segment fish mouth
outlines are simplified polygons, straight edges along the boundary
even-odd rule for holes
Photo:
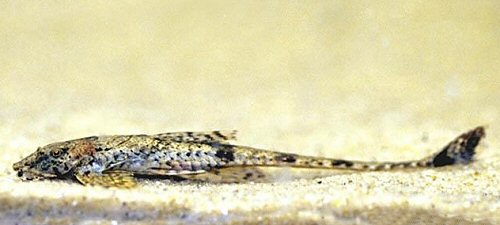
[[[39,180],[48,179],[52,179],[57,177],[57,175],[48,173],[44,173],[36,170],[30,169],[26,167],[23,168],[15,169],[17,171],[17,175],[20,179],[24,181]]]

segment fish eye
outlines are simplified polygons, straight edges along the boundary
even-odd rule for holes
[[[58,150],[51,151],[51,153],[50,153],[52,157],[58,157],[61,153],[61,151],[57,149]]]

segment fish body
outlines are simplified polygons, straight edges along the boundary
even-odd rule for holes
[[[121,187],[128,188],[137,185],[133,176],[179,176],[184,178],[207,173],[218,173],[225,169],[251,167],[288,167],[334,169],[342,169],[364,171],[388,170],[421,167],[438,167],[456,164],[466,164],[472,161],[476,146],[485,134],[483,127],[478,127],[459,136],[438,152],[423,159],[404,162],[368,162],[299,155],[230,144],[229,141],[235,140],[235,131],[187,132],[177,132],[152,135],[124,135],[94,136],[50,144],[40,148],[35,152],[12,166],[22,180],[30,180],[60,178],[75,178],[84,185],[99,185],[109,187]]]

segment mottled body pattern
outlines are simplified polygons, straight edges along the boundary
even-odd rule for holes
[[[425,167],[438,167],[456,164],[467,164],[472,160],[475,150],[481,138],[485,135],[483,127],[478,127],[459,136],[435,154],[420,160],[404,162],[367,162],[305,156],[229,144],[228,140],[235,140],[235,131],[189,132],[166,133],[154,135],[129,135],[95,136],[50,144],[41,148],[21,161],[14,164],[13,168],[21,179],[26,180],[53,178],[75,178],[83,184],[120,187],[131,187],[135,186],[134,176],[148,175],[159,176],[180,176],[186,178],[199,174],[210,173],[217,174],[227,169],[268,166],[275,167],[289,167],[356,170],[361,171],[370,171]],[[253,175],[248,172],[247,176]]]

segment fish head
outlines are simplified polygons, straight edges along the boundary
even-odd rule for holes
[[[63,177],[74,170],[83,156],[90,155],[96,151],[90,139],[86,138],[86,139],[73,140],[69,141],[55,143],[40,147],[33,153],[13,165],[13,169],[17,172],[17,176],[21,178],[21,180],[37,180],[54,178]]]

